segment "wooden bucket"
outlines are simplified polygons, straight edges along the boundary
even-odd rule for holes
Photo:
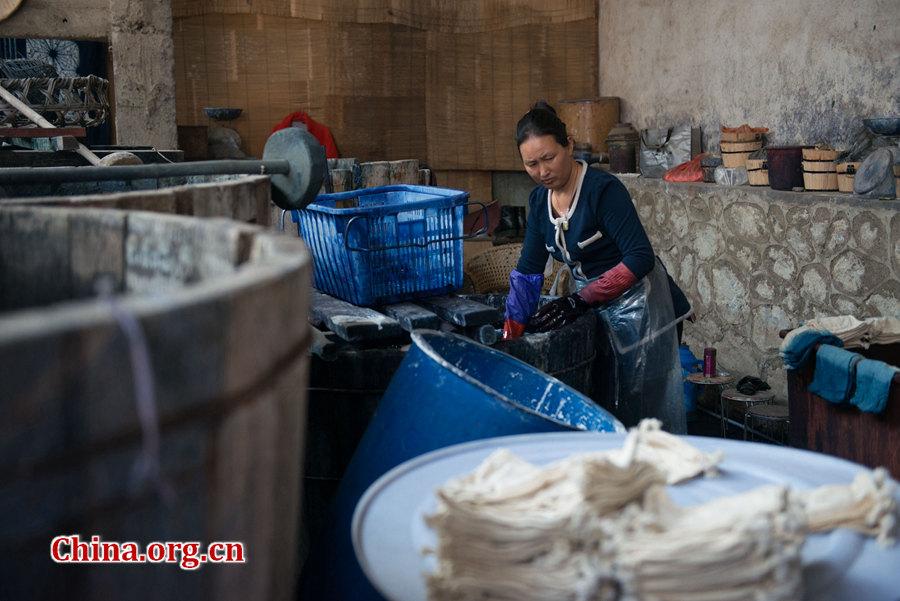
[[[720,144],[721,152],[736,153],[752,152],[762,148],[762,141],[740,142],[730,142],[722,141]]]
[[[838,181],[836,172],[815,172],[803,171],[804,189],[812,191],[831,191],[838,190]]]
[[[752,152],[727,152],[723,151],[721,154],[724,167],[732,168],[745,167],[748,159]]]
[[[748,183],[752,186],[769,186],[768,175],[768,171],[766,167],[766,161],[762,159],[749,159],[748,157],[746,164],[746,168],[748,172]]]
[[[838,151],[828,148],[811,147],[802,149],[802,158],[806,161],[834,161],[840,153]]]
[[[600,98],[573,100],[561,100],[556,106],[559,112],[560,119],[566,124],[568,133],[572,136],[576,143],[589,144],[593,153],[607,152],[607,146],[606,139],[612,129],[620,120],[620,99],[616,97],[601,97]]]
[[[748,142],[761,141],[763,138],[763,132],[720,132],[721,136],[720,138],[722,142]]]
[[[836,163],[836,168],[838,188],[839,192],[853,193],[853,189],[855,174],[862,162],[844,162],[842,163]]]
[[[720,143],[723,165],[729,168],[745,167],[750,154],[762,148],[762,140],[750,141],[731,142],[723,141]]]
[[[0,422],[0,548],[4,557],[0,579],[9,598],[106,600],[126,596],[131,599],[294,599],[300,481],[302,475],[309,331],[307,318],[312,262],[301,240],[244,224],[146,212],[0,206]],[[206,564],[193,572],[171,564],[107,565],[55,565],[48,556],[51,539],[73,533],[89,543],[93,534],[105,541],[134,541],[143,547],[152,541],[198,541],[204,547],[214,541],[242,541],[245,564]],[[156,418],[139,419],[134,389],[133,348],[117,315],[128,315],[142,333],[150,365]],[[152,478],[142,489],[130,486],[137,457],[156,458],[170,494],[165,501]],[[94,278],[107,274],[114,289],[115,306],[92,295]],[[158,452],[153,451],[152,432],[158,429]]]
[[[832,159],[826,158],[824,159],[811,159],[802,161],[804,188],[811,191],[831,191],[838,190],[838,180],[836,170],[836,165]],[[836,151],[814,148],[804,148],[801,153],[805,156],[812,156],[837,157]]]

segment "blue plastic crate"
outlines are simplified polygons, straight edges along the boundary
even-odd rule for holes
[[[315,286],[323,292],[358,305],[370,306],[394,303],[413,298],[445,294],[461,287],[463,278],[462,239],[469,237],[463,233],[463,218],[467,211],[468,193],[456,190],[422,186],[394,185],[321,195],[305,209],[292,211],[292,220],[298,224],[298,232],[310,248],[314,261]],[[342,203],[358,205],[347,208],[338,208]]]

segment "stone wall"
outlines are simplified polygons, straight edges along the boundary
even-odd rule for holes
[[[599,0],[599,95],[622,97],[622,119],[640,127],[690,122],[703,127],[708,149],[718,144],[720,123],[733,126],[746,122],[771,128],[775,143],[814,143],[822,140],[843,147],[861,126],[860,117],[900,114],[900,71],[896,68],[900,60],[900,11],[896,0],[860,0],[850,3],[839,0],[755,0],[751,2],[730,2],[719,0]]]
[[[769,381],[780,398],[786,398],[786,381],[778,350],[780,343],[778,332],[813,316],[851,314],[859,317],[900,314],[900,201],[869,200],[841,193],[781,192],[766,188],[724,187],[713,184],[675,184],[657,180],[623,176],[655,249],[692,302],[698,320],[685,328],[685,338],[696,355],[705,346],[716,346],[721,366],[741,375],[757,375]]]

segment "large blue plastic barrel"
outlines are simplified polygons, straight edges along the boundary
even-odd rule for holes
[[[418,455],[453,444],[504,435],[573,430],[624,431],[624,427],[608,412],[580,393],[518,359],[454,334],[421,330],[412,334],[412,346],[391,381],[346,471],[338,491],[330,535],[312,549],[304,571],[303,598],[363,600],[381,598],[367,580],[358,564],[352,547],[350,526],[355,506],[370,484],[392,468]]]

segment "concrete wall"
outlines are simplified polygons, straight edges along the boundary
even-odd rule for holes
[[[177,148],[174,44],[173,46],[171,0],[110,0],[110,37],[113,57],[116,110],[116,138],[119,145],[151,145],[158,148]]]
[[[781,192],[767,188],[725,187],[709,184],[677,184],[635,177],[621,177],[634,200],[654,248],[689,297],[698,319],[685,327],[685,337],[695,354],[705,346],[717,346],[720,365],[741,375],[757,375],[769,381],[780,398],[786,398],[786,383],[779,350],[778,330],[798,325],[803,320],[817,315],[900,316],[900,201],[869,200],[839,193]]]
[[[728,2],[720,0],[599,0],[599,95],[622,97],[622,118],[640,128],[688,121],[703,126],[707,147],[717,147],[720,124],[735,126],[745,122],[770,128],[775,143],[811,143],[823,141],[845,147],[865,116],[900,114],[900,13],[897,0],[755,0],[751,2]]]
[[[0,23],[0,37],[25,38],[52,38],[50,37],[84,40],[105,40],[108,35],[108,16],[110,0],[26,0],[10,18]]]
[[[175,90],[171,0],[29,0],[11,17],[0,24],[0,36],[23,38],[58,38],[82,40],[109,40],[113,61],[114,109],[116,140],[118,144],[151,145],[161,149],[177,149],[177,135],[175,117]]]

